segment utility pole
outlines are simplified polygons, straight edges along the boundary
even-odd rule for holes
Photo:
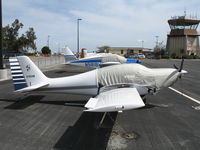
[[[2,0],[0,0],[0,69],[4,69],[3,64],[3,54],[2,41]]]
[[[158,40],[159,36],[155,36],[156,38],[156,50],[158,54],[159,58],[160,60],[161,58],[161,51]]]
[[[77,20],[77,55],[79,58],[79,21],[83,20],[79,18]]]
[[[48,35],[47,44],[48,48],[49,46],[50,35]]]
[[[146,41],[142,40],[138,40],[138,42],[141,42],[141,49],[144,50],[144,42]]]
[[[158,46],[158,40],[159,36],[155,36],[156,38],[156,46]]]
[[[142,50],[144,47],[144,40],[141,40],[142,44]]]

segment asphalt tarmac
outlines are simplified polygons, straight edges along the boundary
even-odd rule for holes
[[[198,150],[200,146],[200,104],[196,103],[185,97],[167,88],[162,90],[158,94],[147,97],[147,106],[141,109],[126,111],[122,113],[107,113],[102,124],[100,123],[104,113],[83,113],[84,108],[82,107],[90,97],[82,95],[61,94],[35,95],[25,95],[13,93],[13,89],[12,80],[0,82],[0,150],[48,150],[52,149],[61,150],[162,150]],[[186,60],[183,68],[189,72],[185,75],[172,87],[200,101],[200,60]],[[60,65],[52,70],[44,73],[49,77],[68,76],[91,70],[87,68]],[[144,60],[143,64],[149,67],[173,67],[173,63],[180,67],[180,60]],[[65,103],[72,103],[74,104],[66,107]]]

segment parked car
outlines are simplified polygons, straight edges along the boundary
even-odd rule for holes
[[[143,54],[138,54],[138,58],[145,58],[145,55]]]
[[[145,58],[151,59],[155,59],[155,55],[151,54],[149,54],[145,56],[147,57]]]
[[[135,55],[130,55],[126,58],[139,58],[137,54],[133,54]]]

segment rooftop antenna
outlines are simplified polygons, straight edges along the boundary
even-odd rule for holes
[[[184,16],[186,17],[187,14],[186,7],[184,9]]]

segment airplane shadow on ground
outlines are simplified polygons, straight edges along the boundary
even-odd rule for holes
[[[2,100],[0,101],[15,102],[3,108],[8,109],[24,109],[30,106],[31,105],[32,105],[36,103],[40,102],[40,100],[45,96],[41,95],[32,95],[25,97],[14,100]]]
[[[54,146],[55,149],[62,150],[70,149],[71,150],[106,150],[110,135],[117,116],[117,112],[110,113],[106,115],[102,124],[100,125],[101,120],[104,114],[105,113],[84,112],[73,126],[70,126],[64,133],[56,143]],[[50,104],[59,105],[65,105],[65,103],[71,103],[73,104],[69,106],[82,107],[75,104],[80,104],[80,103],[84,104],[88,101],[45,101],[47,100],[42,101],[43,95],[32,95],[18,99],[13,100],[11,99],[1,99],[0,101],[4,101],[11,102],[13,103],[3,108],[8,109],[25,109],[30,106],[36,103]]]
[[[117,112],[110,113],[106,115],[104,120],[101,126],[99,126],[101,120],[103,116],[103,113],[96,113],[84,112],[80,117],[76,123],[72,126],[69,127],[62,136],[57,142],[54,147],[55,149],[62,150],[70,149],[71,150],[106,150],[107,144],[112,131],[113,126],[115,122],[117,116]]]
[[[86,103],[88,101],[77,101],[79,100],[73,101],[58,101],[60,100],[54,101],[48,101],[46,100],[42,101],[42,99],[46,96],[42,95],[30,95],[25,97],[24,97],[13,100],[14,99],[1,99],[0,101],[12,102],[13,103],[3,108],[6,109],[25,109],[30,106],[36,103],[48,104],[57,105],[65,105],[67,102],[68,106],[81,107],[83,107]]]

